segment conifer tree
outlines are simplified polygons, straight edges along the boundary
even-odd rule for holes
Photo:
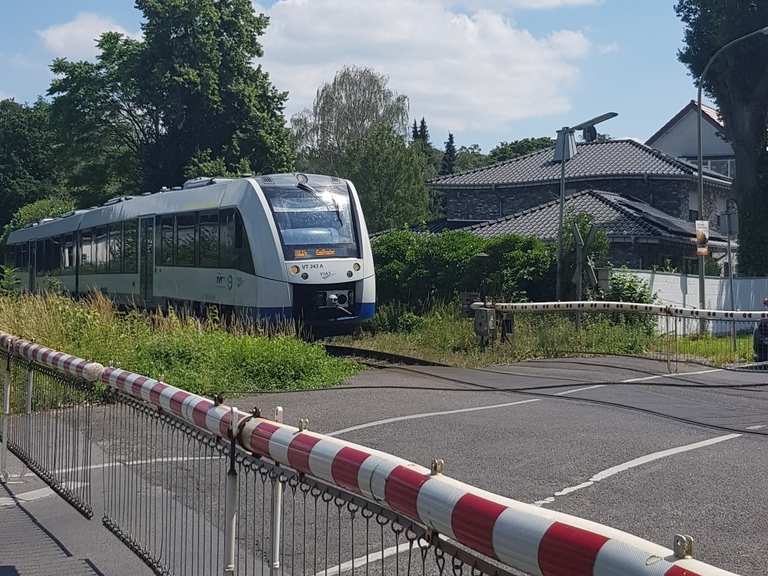
[[[442,175],[452,174],[454,171],[457,153],[454,141],[454,137],[452,133],[449,132],[448,139],[445,143],[445,150],[442,159],[440,173]]]

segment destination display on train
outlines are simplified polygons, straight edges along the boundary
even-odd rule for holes
[[[316,248],[298,248],[294,249],[294,258],[297,259],[312,258],[333,257],[337,255],[336,248],[322,247]]]

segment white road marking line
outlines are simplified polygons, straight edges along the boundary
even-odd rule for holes
[[[754,425],[746,427],[747,430],[758,430],[766,427],[766,425]]]
[[[369,428],[404,421],[439,416],[488,410],[492,409],[509,407],[537,402],[543,400],[542,398],[519,401],[452,410],[422,413],[393,417],[369,422],[326,433],[327,436],[337,436],[356,431]],[[641,382],[670,377],[674,377],[705,374],[722,371],[724,369],[709,369],[694,372],[680,373],[670,373],[623,380],[620,382],[625,383]],[[551,396],[564,396],[578,392],[600,388],[606,386],[604,383],[568,390],[557,393]],[[515,389],[509,389],[508,392],[514,393]]]
[[[594,385],[576,389],[572,389],[560,392],[555,394],[555,396],[563,396],[578,392],[596,389],[606,386],[605,384],[597,384],[599,385]]]
[[[336,436],[354,431],[397,422],[446,415],[473,412],[527,404],[542,401],[538,398],[512,402],[451,410],[414,414],[383,419],[353,426],[327,433],[326,436]]]
[[[398,546],[394,546],[386,549],[382,552],[375,551],[370,553],[368,557],[364,556],[359,557],[352,561],[348,561],[317,573],[315,576],[324,576],[330,574],[337,575],[351,571],[353,566],[357,569],[369,564],[391,556],[405,552],[411,549],[418,550],[417,544],[405,543]]]
[[[54,473],[68,473],[86,470],[95,470],[115,467],[118,466],[133,466],[145,464],[186,461],[217,460],[226,458],[226,456],[214,456],[212,457],[166,457],[153,459],[122,462],[115,462],[96,464],[85,467],[81,467],[55,470]]]
[[[557,492],[555,492],[553,496],[534,502],[535,505],[542,506],[554,502],[556,497],[564,496],[577,491],[591,486],[598,482],[626,471],[649,463],[654,461],[678,454],[706,447],[737,438],[741,437],[743,434],[734,433],[711,438],[702,441],[648,454],[603,470],[594,475],[587,481],[571,487],[567,487]]]
[[[625,383],[643,382],[663,378],[670,378],[683,377],[706,374],[723,371],[725,369],[721,369],[710,369],[688,372],[682,372],[663,374],[623,380],[620,382]]]

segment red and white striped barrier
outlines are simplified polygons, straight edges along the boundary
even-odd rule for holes
[[[0,333],[0,345],[27,359],[71,375],[98,379],[106,385],[155,406],[215,435],[229,437],[234,413],[236,417],[237,442],[246,450],[370,499],[467,547],[516,569],[537,576],[736,576],[693,559],[677,559],[671,550],[618,530],[572,516],[512,500],[478,489],[406,460],[342,440],[245,414],[157,380],[117,368],[108,368]]]
[[[768,318],[768,312],[762,311],[730,311],[699,309],[657,305],[621,302],[587,301],[574,301],[570,302],[503,303],[488,303],[476,302],[471,305],[472,309],[490,308],[502,312],[542,312],[565,311],[632,312],[659,315],[666,315],[684,318],[715,320],[729,320],[733,319],[747,321],[751,320],[755,321]]]
[[[475,551],[496,559],[516,569],[540,576],[728,576],[733,574],[691,559],[676,559],[671,550],[615,529],[575,517],[516,501],[483,491],[440,474],[433,474],[427,468],[394,456],[335,438],[238,412],[238,443],[246,450],[370,499],[391,510],[423,524]],[[116,368],[105,368],[102,374],[102,382],[129,395],[160,407],[213,434],[228,436],[232,410],[224,405],[216,406],[209,400],[156,380]]]
[[[20,357],[46,367],[62,372],[67,375],[82,378],[88,381],[95,381],[99,379],[104,367],[100,364],[92,362],[22,339],[13,339],[12,343],[13,353]]]

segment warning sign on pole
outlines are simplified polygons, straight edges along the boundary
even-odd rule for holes
[[[708,256],[709,223],[710,224],[708,220],[696,220],[695,224],[696,230],[696,238],[697,256]]]

